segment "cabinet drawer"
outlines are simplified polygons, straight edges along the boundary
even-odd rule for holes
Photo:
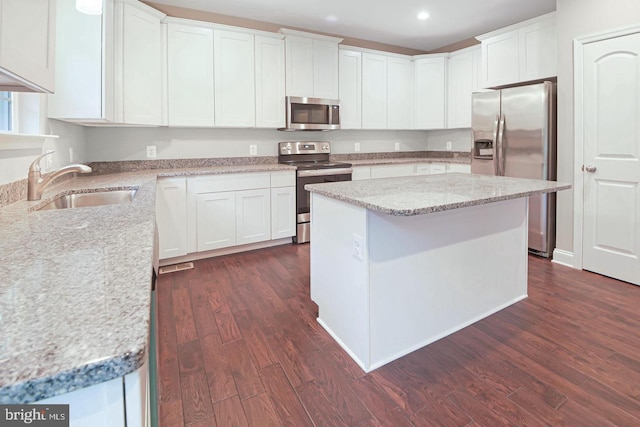
[[[271,172],[271,188],[284,187],[295,186],[296,182],[295,171],[285,171],[281,172]]]
[[[187,184],[189,193],[202,193],[243,190],[263,188],[269,188],[271,179],[270,173],[259,173],[237,174],[231,174],[217,175],[189,178]]]
[[[400,165],[393,165],[375,166],[371,167],[371,179],[377,178],[398,177],[410,176],[414,174],[414,165],[410,164],[404,164]]]

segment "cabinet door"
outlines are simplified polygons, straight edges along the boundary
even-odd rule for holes
[[[279,128],[285,126],[285,63],[284,40],[260,36],[255,36],[255,77],[256,127],[269,128]]]
[[[518,52],[519,48],[518,35],[518,31],[514,30],[509,32],[491,37],[482,41],[482,86],[485,88],[493,87],[517,82],[519,78],[519,61]]]
[[[3,74],[8,73],[8,80],[6,90],[13,90],[22,86],[40,92],[54,92],[55,78],[54,70],[55,62],[55,19],[56,15],[55,0],[26,1],[22,0],[1,0],[0,5],[0,87],[4,81]]]
[[[464,52],[452,54],[449,60],[448,99],[448,128],[462,128],[471,126],[471,110],[473,86],[474,81],[473,74],[473,51],[465,50]]]
[[[429,175],[431,172],[431,164],[427,163],[423,163],[425,164],[417,164],[415,167],[415,175]]]
[[[286,56],[286,95],[291,96],[313,97],[314,93],[313,72],[314,74],[313,59],[313,40],[307,38],[292,36],[287,36],[285,40]]]
[[[339,55],[339,89],[340,109],[341,129],[360,129],[362,126],[362,79],[362,54],[359,52],[344,50],[340,50]]]
[[[312,44],[313,48],[313,96],[317,98],[338,99],[339,95],[338,58],[338,43],[318,40],[313,40]]]
[[[556,22],[554,16],[552,19],[532,24],[520,29],[518,35],[519,45],[520,77],[519,81],[525,81],[534,80],[556,76],[557,72]]]
[[[162,122],[163,89],[162,77],[163,73],[161,23],[160,19],[157,15],[128,4],[123,4],[122,60],[123,68],[121,92],[122,96],[123,116],[124,124],[158,125]]]
[[[214,30],[214,66],[215,88],[215,126],[251,127],[255,126],[255,97],[254,36],[250,34],[219,30]]]
[[[414,84],[414,79],[413,75],[414,67],[410,59],[391,57],[387,58],[387,68],[388,72],[387,77],[387,129],[413,129]]]
[[[471,172],[471,168],[469,164],[468,164],[451,163],[446,165],[446,171],[447,173],[452,172],[465,173],[469,173]]]
[[[205,251],[232,246],[236,245],[236,205],[235,192],[218,192],[214,193],[201,193],[196,195],[196,217],[197,251]]]
[[[186,200],[186,178],[167,178],[158,180],[156,200],[156,221],[158,229],[159,245],[159,258],[163,259],[186,255],[187,251],[187,221],[186,217],[187,213]]]
[[[447,75],[447,59],[443,57],[420,59],[415,62],[415,111],[414,115],[415,119],[414,126],[415,129],[442,129],[446,127],[446,105],[447,87],[446,83]]]
[[[295,187],[271,188],[271,239],[276,239],[290,237],[296,234],[296,220],[295,216],[296,210],[296,194]]]
[[[173,23],[168,23],[168,69],[167,73],[168,85],[168,125],[173,126],[213,126],[214,120],[213,37],[213,30],[208,28],[201,28]]]
[[[362,60],[362,129],[387,129],[387,57],[382,55],[363,53]]]
[[[238,245],[265,241],[270,239],[271,222],[270,217],[270,189],[258,189],[254,190],[237,191],[236,196],[236,243]]]
[[[445,173],[447,172],[447,168],[445,163],[432,163],[430,167],[430,173],[433,174],[438,174]]]

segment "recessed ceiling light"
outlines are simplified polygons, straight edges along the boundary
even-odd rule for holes
[[[429,18],[429,13],[425,11],[421,11],[417,16],[418,19],[421,20],[425,20]]]

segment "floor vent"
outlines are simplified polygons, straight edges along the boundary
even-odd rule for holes
[[[193,262],[187,262],[185,263],[175,264],[173,265],[160,267],[159,272],[159,274],[163,274],[175,272],[194,268],[194,266]]]

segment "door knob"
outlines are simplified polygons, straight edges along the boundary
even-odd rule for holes
[[[593,173],[597,170],[596,166],[590,165],[589,165],[584,168],[584,169],[586,172]]]

